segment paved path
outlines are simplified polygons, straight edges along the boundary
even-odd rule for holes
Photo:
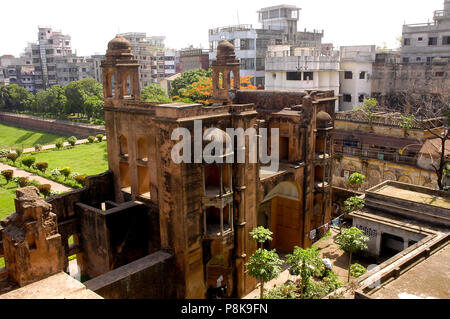
[[[50,145],[46,145],[42,146],[42,150],[44,150],[56,148],[56,145],[54,144],[48,144]],[[76,145],[87,143],[89,141],[86,139],[76,140]],[[25,153],[34,152],[35,150],[35,148],[33,147],[31,148],[26,148],[22,151]],[[64,142],[63,146],[67,146],[71,145],[67,142]],[[105,137],[104,135],[103,140],[106,140],[106,136]]]
[[[10,166],[0,162],[0,171],[9,169],[14,171],[14,176],[17,177],[29,177],[29,181],[34,179],[38,181],[42,184],[49,184],[52,186],[52,190],[54,191],[63,192],[72,190],[72,189],[63,185],[42,177],[17,168],[12,166]]]

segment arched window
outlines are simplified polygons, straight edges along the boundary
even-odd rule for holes
[[[223,89],[224,87],[224,77],[222,72],[219,72],[218,77],[218,87],[219,89]]]
[[[121,135],[119,139],[120,149],[120,155],[124,156],[128,156],[128,146],[126,137],[123,135]]]
[[[145,161],[148,161],[148,152],[147,143],[146,139],[142,138],[139,138],[138,141],[138,159]]]
[[[230,82],[229,86],[231,90],[232,89],[235,88],[234,81],[235,76],[234,75],[233,71],[230,71],[229,78],[229,84]]]
[[[112,73],[108,73],[106,76],[106,97],[110,98],[114,96],[114,76]]]

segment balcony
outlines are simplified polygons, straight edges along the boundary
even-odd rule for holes
[[[323,71],[328,70],[339,71],[339,59],[335,57],[329,56],[287,56],[285,57],[267,57],[265,61],[265,67],[266,71],[297,71],[301,70],[310,71]]]

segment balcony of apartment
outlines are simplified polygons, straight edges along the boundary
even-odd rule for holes
[[[339,58],[334,56],[291,56],[273,57],[267,56],[265,62],[265,71],[297,71],[301,70],[314,71],[339,71]]]

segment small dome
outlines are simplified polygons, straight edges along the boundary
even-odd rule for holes
[[[328,126],[332,121],[332,118],[327,112],[321,111],[317,114],[316,123],[317,127],[323,128]]]
[[[227,40],[224,40],[220,42],[217,48],[217,55],[220,56],[234,56],[235,54],[235,48],[233,44]]]
[[[108,50],[130,50],[131,48],[130,42],[125,38],[121,35],[116,35],[116,37],[109,42],[108,45]]]

